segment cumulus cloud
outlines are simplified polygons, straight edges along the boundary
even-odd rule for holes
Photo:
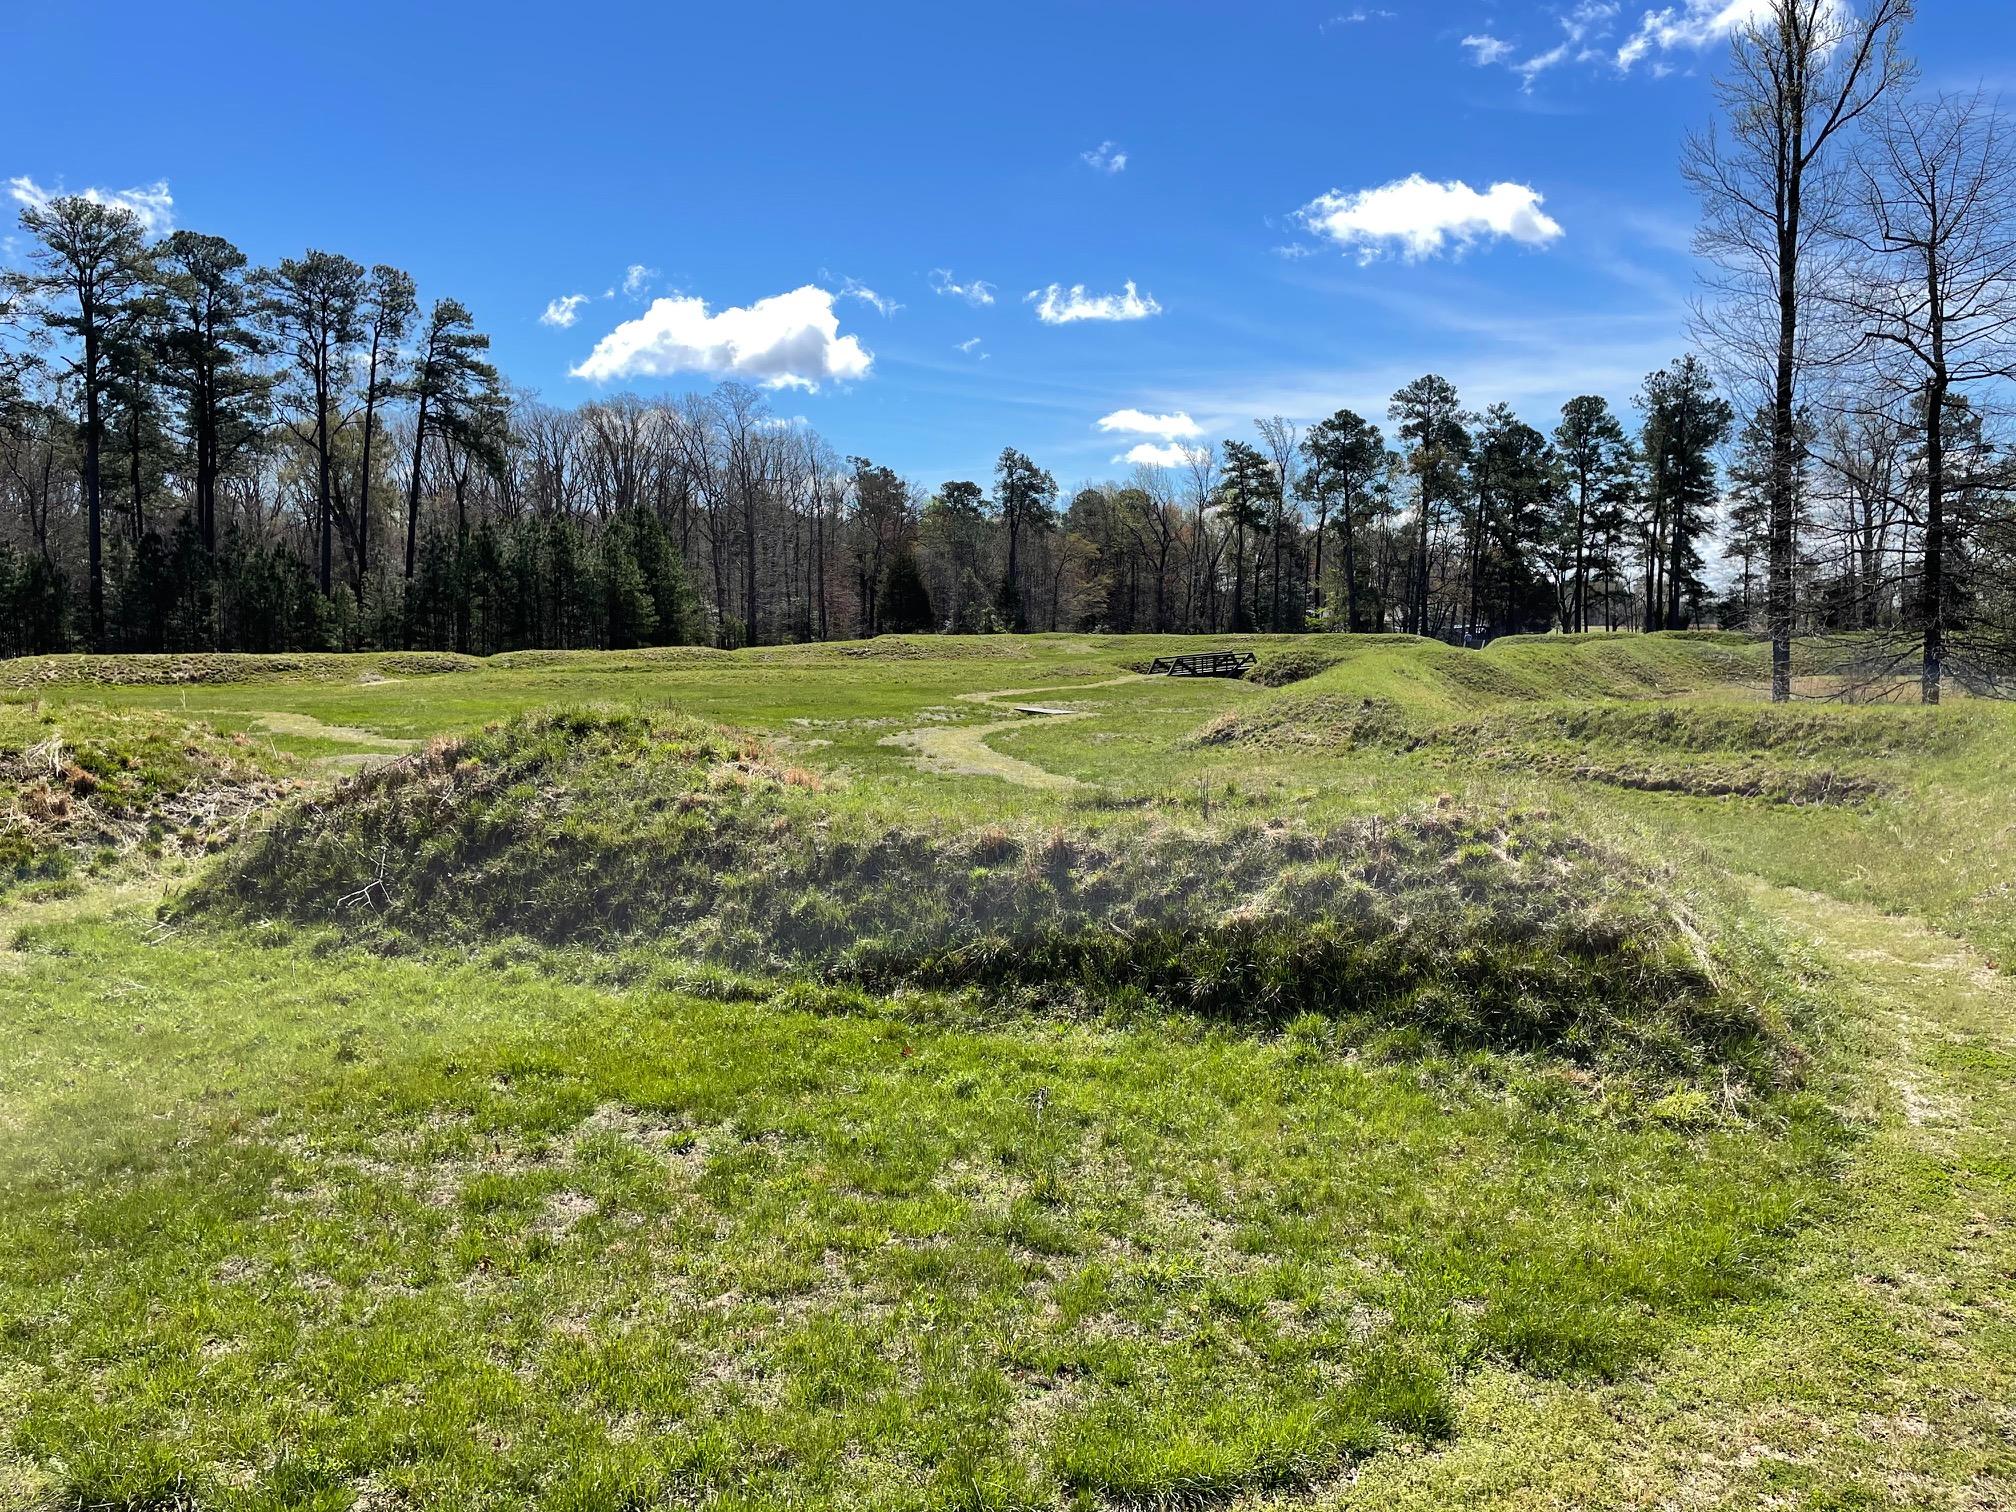
[[[74,191],[75,195],[93,203],[123,208],[135,216],[145,234],[151,237],[165,235],[174,226],[174,201],[166,180],[158,180],[150,185],[109,191],[94,187]],[[17,176],[8,180],[8,190],[12,199],[23,206],[40,209],[71,192],[60,187],[46,188],[27,176]]]
[[[1139,293],[1134,280],[1126,280],[1122,294],[1088,295],[1085,285],[1078,284],[1066,289],[1055,282],[1040,290],[1031,290],[1024,300],[1035,304],[1037,317],[1044,323],[1056,325],[1088,320],[1107,321],[1128,321],[1142,319],[1162,313],[1162,308],[1152,295]]]
[[[1124,171],[1128,162],[1128,153],[1114,141],[1103,141],[1095,148],[1080,153],[1081,160],[1096,171],[1114,176]]]
[[[1474,63],[1481,67],[1498,62],[1516,50],[1513,44],[1489,34],[1474,34],[1463,37],[1461,46],[1471,51]]]
[[[1417,173],[1380,187],[1348,193],[1332,190],[1297,211],[1297,220],[1310,231],[1358,254],[1360,263],[1368,263],[1395,248],[1407,262],[1437,256],[1453,247],[1459,254],[1481,240],[1507,238],[1527,246],[1542,247],[1564,235],[1560,225],[1540,209],[1544,198],[1529,186],[1501,182],[1480,193],[1461,181],[1436,182]]]
[[[1126,408],[1106,415],[1096,422],[1101,431],[1158,436],[1167,440],[1201,435],[1201,428],[1187,413],[1151,414],[1135,408]]]
[[[622,290],[627,297],[640,298],[658,276],[658,271],[640,263],[633,263],[627,267],[621,284]]]
[[[797,289],[710,314],[705,301],[691,296],[657,297],[646,310],[601,338],[588,357],[571,370],[574,376],[598,382],[665,376],[686,372],[754,381],[768,388],[815,390],[828,381],[847,382],[867,375],[873,358],[854,335],[840,335],[834,292],[808,284]]]
[[[1682,3],[1645,12],[1636,31],[1620,46],[1615,59],[1618,69],[1627,71],[1650,54],[1682,48],[1699,49],[1725,38],[1768,12],[1772,0],[1686,0]]]
[[[1202,448],[1189,448],[1177,443],[1161,444],[1143,442],[1135,446],[1123,455],[1115,458],[1116,462],[1165,468],[1183,466],[1202,456]]]
[[[932,289],[938,294],[962,299],[976,307],[990,306],[995,303],[995,287],[984,280],[975,278],[963,284],[955,280],[950,269],[933,268],[929,276]]]
[[[983,340],[979,335],[954,344],[956,349],[969,356],[974,356],[978,360],[987,360],[990,354],[979,349]]]
[[[538,317],[541,324],[561,328],[568,328],[575,324],[581,307],[589,302],[589,296],[576,293],[549,301],[542,314]]]

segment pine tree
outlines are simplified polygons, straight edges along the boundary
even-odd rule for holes
[[[1336,509],[1343,557],[1346,632],[1359,629],[1357,538],[1372,493],[1388,462],[1384,439],[1378,427],[1350,410],[1341,410],[1311,429],[1302,446],[1308,465],[1304,475],[1304,494],[1317,505],[1314,560],[1315,604],[1320,614],[1323,604],[1323,552],[1330,511]]]
[[[257,299],[245,276],[246,256],[224,239],[179,229],[163,240],[153,260],[153,284],[160,308],[160,380],[181,399],[184,433],[192,465],[192,508],[203,549],[214,552],[218,538],[218,483],[224,469],[258,436],[265,421],[271,382],[254,367],[264,348],[254,325]]]
[[[1254,447],[1235,440],[1224,443],[1224,473],[1220,488],[1218,514],[1233,531],[1234,589],[1230,630],[1236,633],[1251,631],[1255,625],[1247,603],[1246,541],[1249,535],[1264,535],[1269,525],[1271,492],[1277,479],[1266,457]]]
[[[1014,632],[1026,631],[1028,602],[1021,570],[1022,545],[1030,536],[1054,526],[1056,486],[1053,477],[1020,452],[1010,447],[1002,452],[997,467],[996,499],[1006,536],[1006,567],[999,595],[1000,617]]]
[[[906,543],[899,546],[891,557],[883,582],[880,598],[880,622],[884,632],[900,634],[927,632],[935,628],[932,604],[914,550]]]
[[[350,381],[350,358],[363,333],[360,314],[366,273],[357,262],[340,255],[311,250],[299,259],[288,259],[256,276],[262,295],[260,314],[288,363],[287,397],[293,411],[308,418],[305,436],[296,422],[296,433],[313,451],[316,461],[316,575],[322,593],[327,596],[333,585],[334,492],[333,463],[335,433],[343,423],[341,404]]]
[[[1563,596],[1563,628],[1574,633],[1589,630],[1589,593],[1594,539],[1602,511],[1629,482],[1632,468],[1631,446],[1623,427],[1602,396],[1586,395],[1573,398],[1563,406],[1553,439],[1564,482],[1552,531],[1567,565],[1567,591]]]
[[[14,286],[27,294],[44,328],[75,343],[65,359],[66,372],[75,380],[82,403],[83,475],[87,521],[89,638],[94,647],[102,643],[105,631],[102,456],[106,432],[104,409],[113,378],[112,359],[133,310],[132,299],[144,277],[145,249],[141,222],[131,211],[81,196],[66,196],[23,210],[21,224],[37,242],[29,252],[30,270],[15,277]]]

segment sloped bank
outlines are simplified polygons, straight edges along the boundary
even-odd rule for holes
[[[964,987],[1101,1006],[1150,1002],[1227,1020],[1278,1022],[1311,1011],[1367,1029],[1413,1029],[1455,1044],[1534,1049],[1693,1076],[1722,1065],[1760,1084],[1777,1078],[1793,1056],[1782,1026],[1703,923],[1669,877],[1540,813],[1472,813],[1445,804],[1322,830],[1281,822],[1192,829],[1138,817],[1099,830],[970,828],[878,813],[747,737],[690,720],[580,709],[531,715],[397,761],[281,810],[176,905],[189,913],[336,923],[361,941],[459,942],[516,935],[551,944],[666,948],[747,969],[798,971],[870,986]]]
[[[54,709],[0,703],[0,900],[18,887],[46,883],[67,884],[81,865],[110,864],[140,850],[198,853],[221,846],[245,816],[280,797],[291,761],[244,738],[222,736],[207,726],[160,713]]]

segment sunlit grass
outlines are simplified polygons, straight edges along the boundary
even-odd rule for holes
[[[1088,1506],[1241,1503],[1364,1507],[2000,1505],[2016,1496],[2007,1425],[2016,1267],[2006,1153],[2012,997],[1992,966],[2016,946],[2009,714],[1975,701],[1937,712],[1758,703],[1759,648],[1725,636],[1508,641],[1479,656],[1397,639],[1254,639],[1262,654],[1323,663],[1289,684],[1115,679],[1165,646],[1146,638],[1063,636],[717,652],[242,663],[141,683],[44,680],[0,696],[0,721],[174,733],[176,747],[134,747],[142,835],[190,747],[317,780],[553,706],[638,710],[650,729],[728,724],[778,783],[694,830],[738,849],[706,886],[653,894],[685,831],[659,812],[693,787],[641,748],[521,771],[486,850],[452,827],[408,835],[400,860],[438,866],[433,918],[307,917],[284,902],[343,892],[311,847],[267,844],[265,879],[232,921],[189,905],[103,917],[91,855],[0,912],[0,1049],[0,1505],[178,1507]],[[1246,852],[1211,850],[1427,814],[1578,838],[1621,895],[1658,897],[1734,1003],[1765,1012],[1782,1056],[1759,1078],[1713,1047],[1679,1073],[1547,1032],[1493,1041],[1391,1011],[1224,1013],[1101,979],[1032,991],[1012,932],[954,973],[839,971],[838,936],[922,937],[1033,856],[1080,867],[1141,841],[1139,872],[1215,916]],[[872,856],[894,830],[973,871],[953,887],[901,873],[882,892],[793,870],[811,833]],[[1066,781],[1045,789],[924,769],[892,735],[1008,721],[987,742]],[[1426,893],[1415,915],[1453,956],[1489,941],[1490,908],[1441,928]],[[1014,689],[1085,718],[1017,717],[965,695]],[[777,903],[826,943],[799,956],[739,948],[789,934]],[[1194,835],[1195,876],[1154,859],[1163,833]],[[1503,864],[1454,849],[1450,891]],[[1084,881],[1069,869],[1041,898],[1054,924]],[[682,930],[734,914],[737,942]],[[608,928],[566,917],[589,897]]]

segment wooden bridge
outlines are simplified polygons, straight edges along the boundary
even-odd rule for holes
[[[1221,650],[1155,658],[1148,670],[1151,675],[1218,677],[1241,677],[1257,660],[1256,654],[1246,651]]]

